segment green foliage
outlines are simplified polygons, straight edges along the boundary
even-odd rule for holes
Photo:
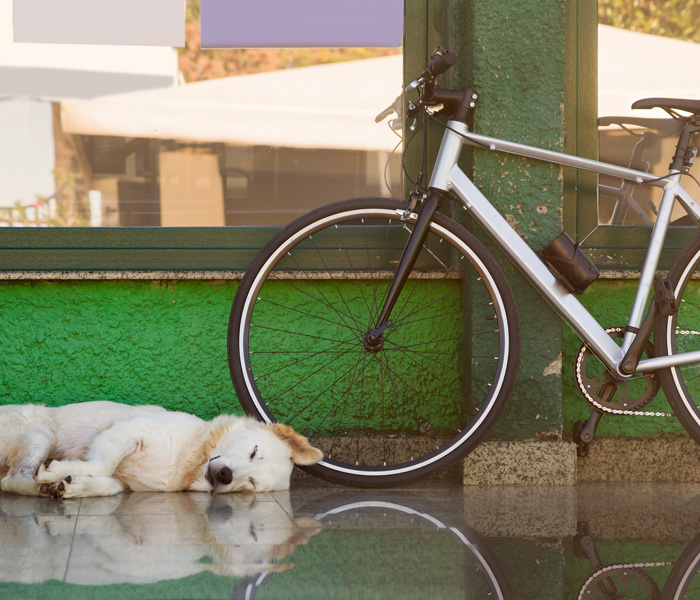
[[[198,22],[200,18],[201,9],[201,5],[200,0],[186,0],[186,13],[185,15],[186,23],[191,23]]]
[[[633,31],[692,41],[700,44],[700,0],[599,0],[598,11],[599,23],[613,26]]]

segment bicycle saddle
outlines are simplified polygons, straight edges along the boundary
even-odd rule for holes
[[[700,100],[663,98],[647,98],[633,102],[632,109],[642,109],[661,108],[668,111],[679,110],[691,113],[694,115],[700,115]]]

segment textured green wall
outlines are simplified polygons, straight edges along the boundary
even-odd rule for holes
[[[470,2],[453,1],[452,46],[460,53],[460,68],[456,78],[460,85],[471,85],[479,94],[473,128],[479,133],[556,150],[564,150],[565,130],[564,98],[566,86],[566,0],[519,0],[512,2],[493,0],[474,0]],[[561,327],[556,315],[507,260],[502,258],[501,262],[517,299],[522,331],[523,349],[519,377],[508,411],[494,431],[493,437],[517,439],[558,437],[562,432],[562,394],[560,369]],[[475,182],[528,243],[537,250],[545,246],[562,231],[563,178],[560,167],[500,154],[479,151],[464,161],[463,168],[473,174]],[[498,249],[489,241],[487,245],[498,256]]]
[[[0,400],[1,404],[32,402],[59,404],[81,400],[107,399],[129,403],[150,402],[208,417],[224,412],[241,412],[230,381],[226,359],[226,331],[228,315],[236,286],[234,282],[186,281],[4,281],[0,283]],[[606,326],[624,325],[637,282],[629,280],[599,280],[580,298],[585,307]],[[581,343],[569,327],[554,323],[563,333],[563,435],[569,435],[576,420],[587,418],[591,411],[576,389],[573,364]],[[605,416],[599,427],[598,436],[632,436],[683,435],[683,430],[675,418],[629,417]],[[508,418],[523,411],[521,418],[538,423],[537,415],[552,402],[542,397],[528,393],[530,414],[522,407],[524,391],[513,397]],[[670,411],[662,392],[645,411]],[[508,437],[508,421],[498,427]],[[512,439],[519,439],[518,431],[513,432]]]
[[[229,376],[226,351],[226,335],[229,311],[237,285],[229,281],[172,281],[0,281],[0,404],[35,402],[53,405],[86,400],[111,400],[129,403],[153,403],[209,418],[223,412],[241,412]],[[288,359],[279,364],[279,354],[262,354],[253,358],[257,373],[274,373],[257,382],[269,399],[283,393],[284,401],[275,405],[280,419],[287,422],[319,389],[304,387],[304,377],[329,360],[325,355],[287,368]],[[431,403],[414,409],[438,431],[454,423],[460,397],[448,391],[462,387],[455,368],[445,364],[439,380],[429,378],[412,363],[402,377],[431,398]],[[427,334],[451,339],[453,330],[462,331],[458,294],[450,293],[455,283],[448,281],[436,286],[434,282],[410,281],[405,291],[423,293],[426,288],[434,295],[433,308],[443,308],[448,317],[438,323],[446,333],[441,336],[435,320],[419,321],[401,331],[410,340],[425,339]],[[326,321],[302,319],[289,323],[289,310],[281,312],[276,303],[267,303],[255,317],[269,323],[282,318],[290,330],[301,328],[306,334],[327,326]],[[304,282],[298,282],[293,291],[285,284],[271,285],[267,291],[289,306],[309,304]],[[394,432],[402,426],[400,415],[386,416],[384,410],[371,410],[363,415],[364,425]],[[277,349],[292,345],[291,350],[298,350],[299,337],[280,337],[278,331],[257,329],[250,336],[256,343],[265,337]],[[309,379],[309,385],[320,386],[330,385],[337,374],[356,363],[354,356],[337,361],[327,380]],[[366,302],[354,280],[345,296],[346,305],[360,313]],[[338,282],[316,282],[312,285],[330,297]],[[328,406],[319,406],[317,418],[325,417]],[[384,378],[368,369],[367,377]],[[338,398],[347,386],[338,384]],[[450,352],[448,342],[440,350]],[[290,381],[300,383],[290,390]],[[328,404],[336,397],[328,394]]]
[[[226,360],[226,332],[228,316],[236,285],[228,282],[210,281],[0,281],[0,404],[34,402],[61,404],[76,401],[105,399],[130,403],[153,403],[207,417],[223,412],[240,411],[231,383]]]

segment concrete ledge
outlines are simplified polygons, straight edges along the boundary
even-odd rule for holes
[[[478,446],[464,461],[464,485],[574,485],[576,481],[576,445],[570,442],[558,441],[518,441],[514,442],[487,442]]]
[[[575,444],[563,441],[540,442],[536,441],[486,442],[477,447],[464,461],[464,485],[572,485],[585,482],[631,482],[700,483],[700,446],[692,439],[685,437],[670,438],[635,438],[595,439],[590,447],[589,456],[585,458],[577,458]]]
[[[595,439],[590,446],[589,457],[577,459],[577,478],[578,482],[595,481],[664,482],[675,483],[700,483],[700,445],[690,438],[680,437],[676,438],[665,438]]]
[[[239,280],[244,276],[244,271],[0,271],[0,280]]]

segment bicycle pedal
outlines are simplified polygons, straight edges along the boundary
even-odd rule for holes
[[[590,445],[594,437],[597,426],[604,413],[594,410],[587,421],[581,420],[574,423],[573,434],[573,440],[577,445],[577,456],[586,458],[589,454]]]
[[[589,455],[590,442],[584,442],[581,438],[581,432],[586,423],[586,421],[581,420],[574,423],[573,434],[573,440],[577,447],[577,456],[584,458]]]

